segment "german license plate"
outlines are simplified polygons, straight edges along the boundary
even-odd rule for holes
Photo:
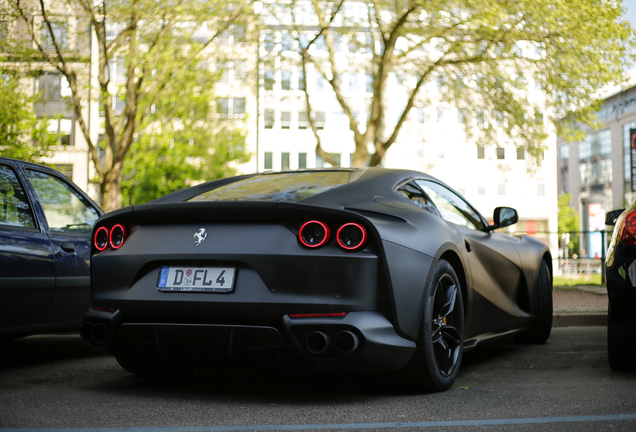
[[[233,285],[236,269],[223,267],[171,267],[161,267],[157,287],[158,291],[179,292],[229,292],[233,290]]]

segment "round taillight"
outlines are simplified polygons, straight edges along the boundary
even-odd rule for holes
[[[367,233],[364,227],[356,223],[348,223],[343,225],[342,225],[338,231],[336,236],[338,244],[344,249],[349,250],[355,250],[363,247],[367,239]]]
[[[625,217],[623,231],[621,237],[621,241],[625,244],[629,246],[636,246],[636,212],[632,212]]]
[[[306,247],[315,248],[319,247],[327,243],[330,233],[329,227],[325,223],[318,221],[308,221],[301,226],[298,236],[301,243]]]
[[[102,226],[102,227],[98,228],[95,234],[94,240],[94,244],[97,250],[102,251],[106,249],[109,243],[109,232],[107,228]]]
[[[119,249],[123,245],[125,238],[126,231],[124,225],[118,224],[112,227],[110,231],[110,240],[109,238],[110,246],[114,249]]]

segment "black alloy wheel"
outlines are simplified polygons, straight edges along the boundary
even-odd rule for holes
[[[461,287],[455,271],[451,265],[446,260],[440,260],[434,274],[430,290],[427,296],[419,334],[416,343],[416,350],[410,361],[401,371],[404,384],[410,390],[421,392],[429,392],[444,391],[451,387],[457,376],[461,362],[463,349],[464,311]]]
[[[450,376],[458,365],[462,343],[462,337],[456,326],[456,316],[458,311],[456,308],[457,296],[461,297],[458,283],[447,273],[442,276],[437,285],[433,303],[432,336],[432,340],[435,356],[439,371],[444,377]]]

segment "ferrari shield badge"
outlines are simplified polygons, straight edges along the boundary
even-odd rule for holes
[[[198,247],[207,237],[207,234],[205,228],[200,228],[194,235],[195,243]]]

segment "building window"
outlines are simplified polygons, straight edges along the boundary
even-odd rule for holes
[[[264,169],[267,170],[272,170],[273,168],[273,153],[271,152],[265,152],[264,155]]]
[[[298,129],[306,129],[310,126],[308,114],[306,111],[302,111],[304,112],[299,112],[298,127]]]
[[[320,35],[316,40],[313,46],[314,46],[317,51],[327,51],[328,49],[324,36],[325,35]]]
[[[298,168],[300,169],[307,168],[307,153],[299,153],[298,158]]]
[[[69,87],[66,79],[63,79],[62,75],[56,72],[43,72],[38,79],[38,88],[37,90],[40,95],[41,99],[48,101],[53,100],[60,100],[69,95]]]
[[[505,158],[505,149],[501,147],[497,147],[496,152],[498,161],[499,160],[504,160]]]
[[[360,90],[358,80],[358,74],[348,74],[349,87],[349,91],[352,92],[357,92]]]
[[[229,62],[221,61],[217,62],[217,70],[222,72],[221,76],[220,81],[226,83],[237,83],[244,82],[247,76],[246,67],[246,62],[243,60],[237,60]]]
[[[46,23],[42,23],[42,34],[41,45],[44,50],[56,50],[56,43],[59,48],[64,50],[68,48],[68,32],[67,23],[59,22],[51,22],[52,35],[49,27]]]
[[[265,51],[270,52],[274,51],[275,47],[275,43],[274,36],[272,33],[264,33],[263,40],[263,46],[265,50]]]
[[[445,112],[444,111],[446,110],[439,108],[437,108],[437,122],[439,123],[444,121]]]
[[[483,196],[486,194],[486,190],[485,186],[479,186],[478,189],[478,195]]]
[[[325,90],[325,89],[327,85],[327,81],[324,76],[320,72],[316,72],[316,90],[320,91]]]
[[[290,129],[291,125],[291,116],[292,118],[291,112],[287,111],[283,111],[282,113],[281,111],[281,129]]]
[[[265,71],[264,74],[264,89],[267,90],[273,90],[275,82],[275,72],[273,71]]]
[[[72,181],[73,179],[73,164],[54,164],[54,168],[59,172],[65,176],[70,180]]]
[[[477,159],[485,159],[485,148],[481,146],[477,146]]]
[[[58,138],[58,144],[64,146],[74,146],[73,131],[73,120],[66,118],[62,118],[60,119],[52,119],[48,120],[48,125],[47,129],[50,133],[57,134]]]
[[[522,147],[518,147],[517,150],[517,160],[525,160],[525,149]]]
[[[217,98],[217,113],[222,117],[230,118],[243,117],[245,113],[245,108],[246,98]]]
[[[246,28],[245,24],[232,24],[226,29],[220,33],[217,39],[219,44],[236,44],[246,42]]]
[[[284,152],[282,153],[281,154],[281,170],[289,170],[290,168],[290,153],[288,152]]]
[[[282,32],[281,37],[281,45],[282,51],[292,51],[293,49],[293,45],[294,39],[292,35],[288,32]]]
[[[630,129],[636,129],[636,122],[631,122],[623,125],[623,140],[624,162],[624,180],[628,187],[626,188],[626,192],[631,191],[631,153],[630,148],[631,144],[630,135]]]
[[[103,134],[99,134],[98,137],[97,148],[98,146],[98,156],[99,162],[101,167],[104,167],[106,156],[106,148],[105,135]]]
[[[304,91],[306,87],[305,82],[305,75],[302,71],[298,73],[298,89]]]
[[[127,77],[127,68],[125,64],[125,58],[114,58],[109,61],[107,70],[106,70],[108,78],[114,81],[121,82],[126,81]]]
[[[611,148],[611,131],[608,129],[597,132],[591,132],[587,134],[585,140],[579,143],[579,172],[581,189],[592,193],[597,192],[602,192],[612,181]]]
[[[281,89],[284,90],[291,90],[291,77],[292,73],[289,71],[282,71],[281,74]]]
[[[559,190],[559,194],[569,193],[569,144],[564,144],[559,149],[558,171],[559,179],[558,177]]]
[[[499,184],[498,185],[498,195],[500,196],[504,196],[505,194],[505,183],[501,183]]]
[[[321,111],[317,111],[316,113],[315,111],[314,123],[317,129],[320,130],[324,129],[326,120],[326,113]]]
[[[541,183],[538,183],[537,186],[537,196],[541,196],[539,197],[545,196],[545,184]]]
[[[264,128],[267,129],[272,129],[274,124],[275,114],[276,113],[272,110],[265,110],[264,113]]]
[[[121,115],[126,105],[126,95],[122,95],[118,94],[115,98],[115,112],[117,115]]]

